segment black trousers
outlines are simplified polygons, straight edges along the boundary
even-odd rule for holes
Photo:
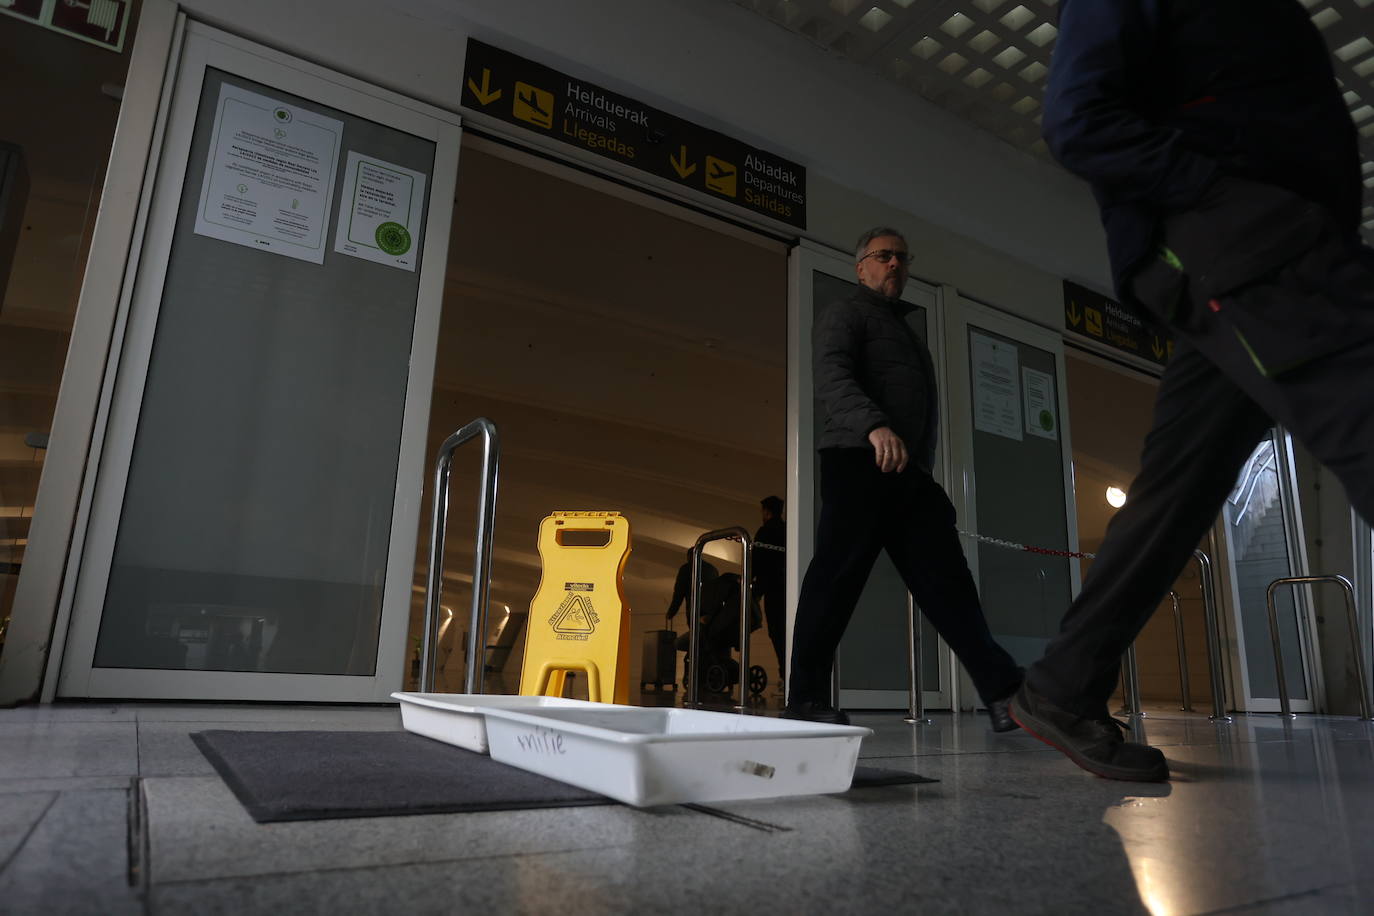
[[[911,466],[901,473],[880,473],[871,448],[820,449],[822,505],[815,552],[804,579],[794,624],[789,702],[829,702],[833,658],[880,550],[887,550],[917,605],[964,664],[985,702],[1004,697],[1018,687],[1023,673],[991,635],[957,534],[955,509],[943,490],[928,473]]]
[[[1193,302],[1169,326],[1181,343],[1162,376],[1151,429],[1144,444],[1139,475],[1130,486],[1126,503],[1111,521],[1094,565],[1043,658],[1028,670],[1027,684],[1056,704],[1085,717],[1104,717],[1118,676],[1120,660],[1165,595],[1216,518],[1243,465],[1273,420],[1282,424],[1343,482],[1352,505],[1367,520],[1374,519],[1374,254],[1353,242],[1331,238],[1262,279],[1226,296]],[[1266,377],[1256,355],[1236,332],[1262,310],[1279,339],[1286,328],[1273,323],[1292,320],[1292,341],[1316,341],[1317,351],[1295,368]],[[1158,262],[1141,272],[1132,289],[1144,300],[1168,288],[1170,268]],[[1228,313],[1257,306],[1237,322]],[[1289,320],[1276,305],[1287,301]]]
[[[766,622],[768,638],[774,649],[778,663],[780,680],[785,679],[786,664],[785,651],[786,604],[785,591],[785,580],[760,580],[756,583]]]

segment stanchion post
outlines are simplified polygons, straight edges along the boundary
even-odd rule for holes
[[[752,536],[743,527],[730,527],[709,532],[700,536],[691,551],[691,591],[688,601],[689,634],[688,687],[685,703],[690,706],[699,706],[700,662],[700,637],[698,624],[700,612],[700,593],[702,574],[703,553],[706,545],[716,540],[736,540],[740,542],[743,554],[741,564],[741,595],[739,704],[733,708],[739,711],[748,710],[749,642],[752,602]]]
[[[1304,578],[1279,578],[1270,583],[1266,591],[1266,600],[1269,630],[1274,657],[1281,717],[1287,719],[1296,718],[1291,711],[1291,704],[1287,688],[1280,635],[1277,617],[1277,611],[1273,596],[1276,589],[1281,585],[1305,581],[1310,581]]]
[[[837,648],[832,661],[831,696],[831,707],[837,710],[840,709],[840,658],[839,649]]]
[[[499,439],[495,425],[487,418],[477,418],[454,433],[441,445],[436,462],[430,532],[430,555],[427,579],[425,616],[422,637],[422,666],[419,686],[422,692],[433,692],[437,657],[437,628],[442,594],[444,545],[448,510],[449,477],[454,453],[459,446],[480,435],[483,440],[481,475],[482,479],[477,520],[465,690],[469,693],[480,693],[484,688],[486,621],[499,465]]]
[[[741,578],[740,649],[738,686],[739,692],[739,702],[735,709],[742,712],[748,709],[748,704],[750,677],[750,642],[753,606],[752,597],[752,537],[743,529],[739,529],[739,539],[742,547]]]
[[[906,723],[914,725],[931,725],[933,721],[925,715],[923,701],[922,657],[922,636],[917,610],[912,596],[908,592],[907,601],[909,679],[909,705],[908,716],[903,719]]]
[[[1338,575],[1333,577],[1342,589],[1346,604],[1347,618],[1356,671],[1359,696],[1360,719],[1364,721],[1374,721],[1374,700],[1371,699],[1369,675],[1365,668],[1363,650],[1353,585],[1346,577]]]
[[[1129,717],[1134,718],[1141,718],[1145,715],[1141,708],[1140,690],[1136,649],[1133,642],[1127,650],[1123,657],[1123,666],[1126,707]]]
[[[702,545],[699,541],[692,549],[690,557],[690,588],[687,607],[688,611],[689,640],[688,653],[684,675],[688,684],[686,695],[684,701],[687,706],[693,708],[700,706],[699,694],[700,648],[699,620],[700,612],[700,595],[702,583]]]
[[[1209,718],[1215,722],[1233,722],[1226,710],[1221,648],[1221,636],[1212,563],[1207,553],[1200,549],[1195,549],[1193,555],[1199,566],[1204,607],[1205,630],[1209,670],[1209,680],[1212,698],[1212,712]]]
[[[1313,576],[1279,578],[1270,583],[1266,592],[1266,598],[1271,638],[1274,652],[1281,709],[1281,715],[1286,718],[1294,718],[1290,706],[1282,657],[1276,607],[1273,596],[1279,586],[1331,583],[1341,587],[1346,607],[1348,626],[1355,657],[1357,687],[1359,698],[1360,720],[1365,721],[1374,721],[1369,693],[1369,684],[1364,666],[1353,586],[1346,577],[1339,575]]]
[[[1190,684],[1186,646],[1186,639],[1179,595],[1171,589],[1167,596],[1171,599],[1175,631],[1176,646],[1178,658],[1181,695],[1181,711],[1191,711]]]

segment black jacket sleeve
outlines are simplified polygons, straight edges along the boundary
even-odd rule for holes
[[[1196,202],[1215,177],[1217,162],[1187,147],[1179,130],[1156,123],[1135,102],[1151,79],[1147,69],[1163,28],[1163,0],[1061,0],[1058,35],[1044,101],[1043,134],[1052,153],[1063,166],[1108,193],[1115,203],[1143,202],[1165,213],[1184,209]]]
[[[862,319],[846,301],[833,303],[821,313],[813,331],[813,383],[816,396],[822,403],[829,425],[852,430],[861,435],[890,423],[887,416],[862,388],[859,381],[858,359],[862,345],[861,334]]]

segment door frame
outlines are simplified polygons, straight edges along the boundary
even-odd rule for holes
[[[133,697],[351,702],[384,701],[402,682],[418,526],[430,397],[461,134],[459,117],[181,16],[163,84],[153,148],[141,194],[137,227],[126,270],[126,292],[120,303],[100,397],[79,516],[65,576],[53,648],[44,685],[44,701],[56,696]],[[375,669],[372,676],[92,668],[92,662],[149,359],[204,75],[208,66],[245,77],[432,141],[435,151],[399,454]]]
[[[973,389],[967,373],[970,362],[968,332],[971,325],[1054,355],[1056,398],[1059,422],[1059,441],[1064,497],[1063,508],[1068,548],[1072,553],[1079,550],[1072,443],[1065,366],[1065,343],[1063,334],[963,296],[952,286],[941,287],[945,316],[945,345],[950,361],[963,368],[958,377],[948,380],[948,455],[951,483],[948,492],[957,510],[962,528],[974,535],[1004,537],[1003,533],[979,531],[977,519],[977,485],[974,471],[973,420]],[[967,699],[960,708],[973,709],[980,701],[967,673],[961,669],[959,696]],[[1081,589],[1081,561],[1071,556],[1068,560],[1070,600],[1077,597]],[[972,539],[963,538],[964,551],[975,582],[979,581],[979,553]]]
[[[816,311],[811,280],[812,273],[818,271],[849,283],[856,283],[853,255],[803,239],[791,251],[789,258],[787,408],[789,420],[787,435],[787,504],[792,523],[787,526],[787,602],[786,653],[791,657],[795,615],[803,575],[814,553],[815,531],[817,456],[813,447],[816,424],[813,405],[812,330]],[[949,448],[945,340],[941,289],[912,278],[900,298],[926,309],[928,338],[939,384],[940,433],[933,477],[948,491]],[[956,660],[942,639],[938,640],[939,690],[923,690],[922,701],[927,708],[953,708],[954,670]],[[907,709],[909,690],[842,690],[839,702],[862,708]]]

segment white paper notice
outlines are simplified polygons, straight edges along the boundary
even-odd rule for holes
[[[421,226],[426,178],[425,174],[350,151],[344,174],[343,205],[347,209],[341,215],[336,233],[335,251],[410,271],[416,270],[416,256],[421,240]]]
[[[1017,440],[1022,440],[1020,396],[1018,378],[1018,356],[1015,345],[976,333],[971,333],[970,338],[974,385],[974,419],[975,429]]]
[[[237,87],[223,85],[221,92],[194,232],[198,234],[315,263],[323,263],[334,180],[344,123]]]
[[[1024,415],[1026,432],[1046,439],[1057,439],[1057,415],[1053,375],[1029,368],[1023,367],[1022,371]]]

